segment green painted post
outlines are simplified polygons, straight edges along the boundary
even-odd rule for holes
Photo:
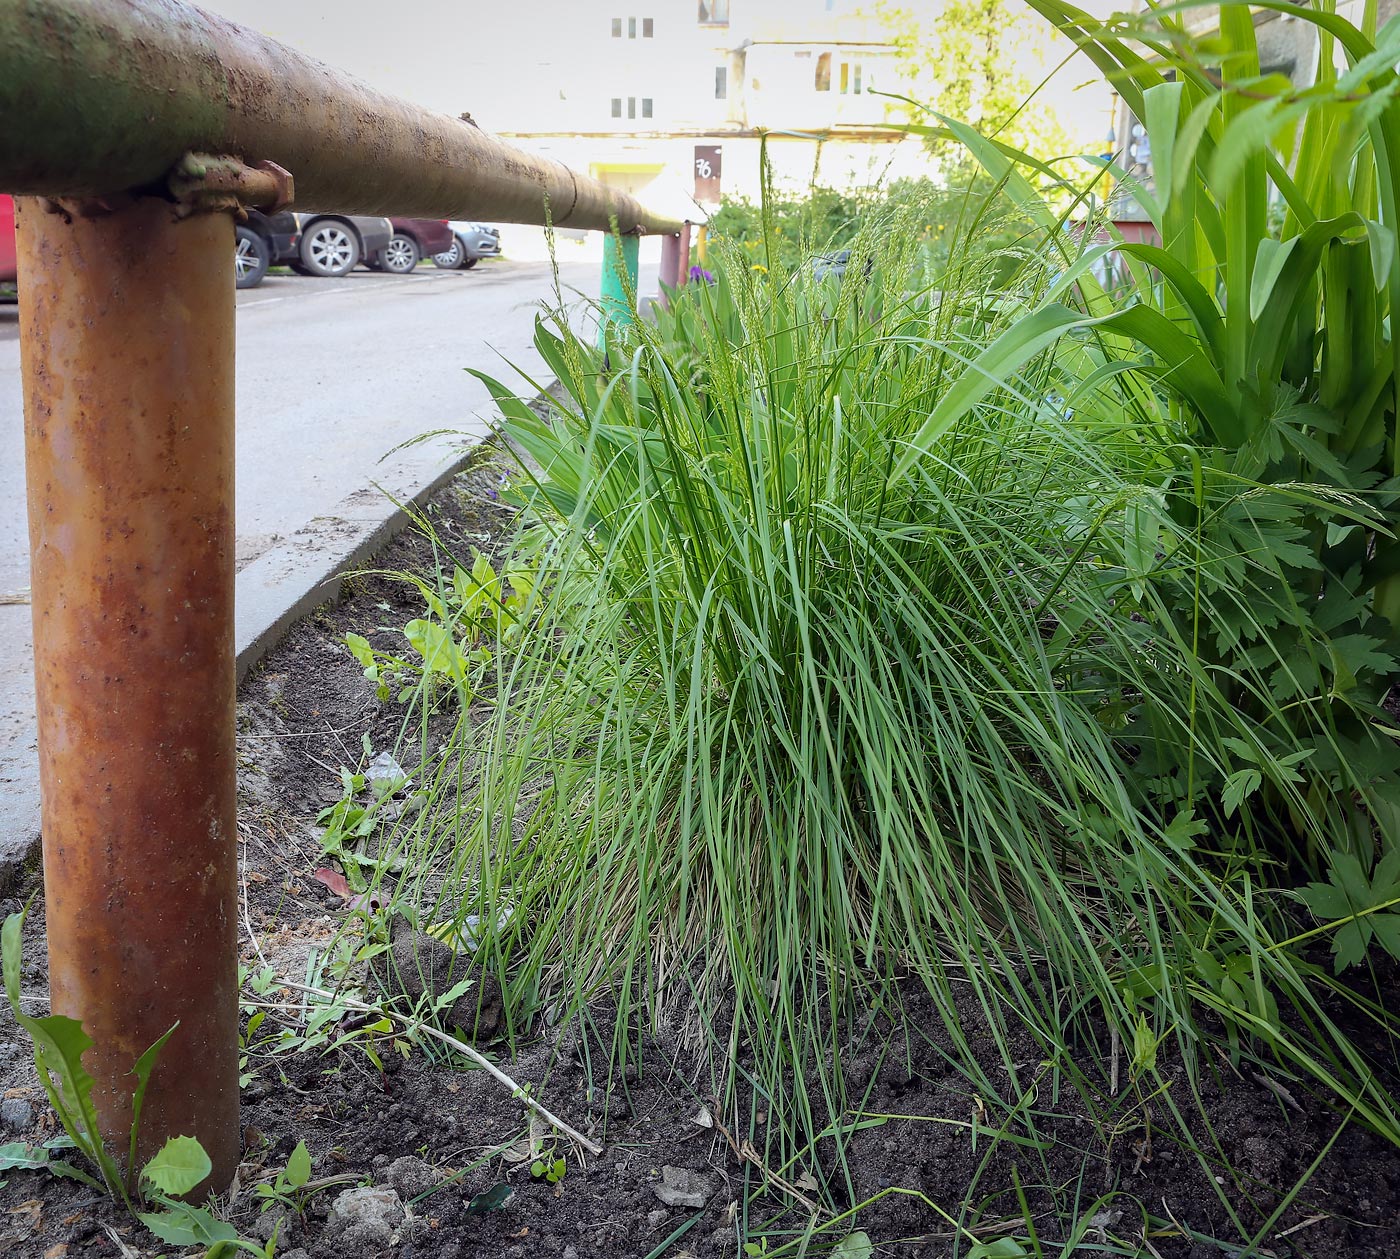
[[[603,325],[599,331],[599,344],[603,343],[608,322],[631,326],[636,322],[636,304],[638,280],[639,237],[635,235],[621,236],[611,233],[605,236],[601,290],[601,303],[603,310]]]

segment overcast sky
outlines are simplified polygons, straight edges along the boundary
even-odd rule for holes
[[[483,65],[509,57],[509,48],[485,35],[470,37],[464,29],[467,24],[488,32],[496,21],[493,12],[509,4],[532,4],[532,0],[501,0],[490,5],[469,0],[223,0],[193,0],[200,7],[257,30],[382,89],[433,109],[454,114],[469,110],[484,122],[472,85]],[[567,0],[533,0],[542,13]]]

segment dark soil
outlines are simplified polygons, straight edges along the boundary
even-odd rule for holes
[[[1192,1259],[1241,1254],[1346,1259],[1400,1255],[1400,1150],[1316,1102],[1293,1077],[1208,1055],[1197,1085],[1210,1122],[1191,1120],[1197,1155],[1167,1120],[1163,1102],[1108,1088],[1109,1063],[1086,1049],[1079,1067],[1104,1087],[1090,1102],[1046,1073],[1034,1043],[1013,1045],[1019,1078],[1009,1079],[980,1012],[969,1002],[963,1028],[996,1091],[976,1090],[947,1061],[954,1048],[925,997],[911,992],[903,1016],[845,1062],[846,1084],[871,1122],[853,1134],[841,1159],[829,1141],[818,1147],[817,1166],[765,1167],[765,1131],[778,1120],[758,1097],[724,1112],[694,1080],[709,1078],[664,1041],[644,1045],[645,1071],[606,1081],[599,1073],[610,1031],[606,1010],[584,1034],[576,1024],[537,1030],[512,1059],[481,1023],[477,1040],[501,1067],[553,1111],[606,1147],[595,1158],[535,1121],[505,1087],[461,1058],[376,1042],[383,1072],[357,1048],[256,1058],[244,1096],[245,1164],[224,1215],[253,1237],[281,1222],[279,1254],[424,1259],[528,1256],[726,1259],[799,1237],[809,1217],[796,1195],[823,1197],[842,1208],[875,1200],[816,1242],[822,1254],[851,1226],[865,1230],[881,1255],[941,1257],[969,1252],[969,1230],[984,1241],[1024,1236],[1028,1208],[1045,1254],[1117,1254]],[[394,745],[403,710],[377,701],[341,641],[352,630],[383,646],[422,606],[414,588],[381,575],[351,581],[346,599],[300,623],[240,692],[241,817],[247,909],[244,960],[256,970],[263,954],[281,977],[302,981],[309,952],[328,943],[345,917],[344,900],[311,876],[325,861],[313,819],[340,796],[337,767],[361,763],[364,733],[376,751]],[[51,1259],[171,1253],[140,1226],[81,1185],[36,1172],[0,1172],[0,1255]],[[438,537],[469,562],[474,547],[499,557],[511,523],[495,497],[501,467],[486,457],[429,508]],[[57,1130],[8,1007],[0,1010],[0,1092],[31,1107],[0,1140],[45,1140]],[[297,1210],[260,1211],[251,1187],[283,1166],[299,1139],[312,1151],[315,1188]],[[385,1186],[410,1213],[389,1228],[329,1219],[339,1194],[367,1185]],[[42,905],[37,902],[27,929],[24,991],[43,1000]],[[381,566],[390,571],[434,564],[433,544],[414,532],[396,541]],[[666,1168],[683,1169],[701,1207],[662,1204]],[[531,1176],[532,1157],[549,1148],[568,1165],[558,1185]],[[1032,1119],[1037,1151],[1022,1116],[1003,1141],[989,1135],[1019,1096]],[[499,1210],[472,1212],[472,1201],[501,1185],[514,1190]],[[1183,1115],[1197,1114],[1183,1069],[1171,1090]],[[1395,1069],[1394,1046],[1373,1045],[1372,1058]],[[1381,981],[1395,995],[1394,971]]]

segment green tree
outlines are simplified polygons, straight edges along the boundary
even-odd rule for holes
[[[1019,0],[944,0],[936,12],[902,5],[893,0],[877,0],[874,12],[898,51],[902,78],[912,86],[919,108],[911,108],[912,121],[927,122],[926,109],[966,122],[985,134],[1046,160],[1064,155],[1076,149],[1053,113],[1031,99],[1041,77],[1034,73],[1037,59],[1031,51],[1033,39],[1049,43],[1053,32]],[[951,141],[930,137],[925,144],[939,159],[945,181],[952,186],[972,181],[979,169],[961,146]]]

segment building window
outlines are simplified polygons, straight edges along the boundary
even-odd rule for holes
[[[727,66],[717,66],[715,69],[715,100],[725,100],[727,97]]]
[[[637,19],[634,17],[629,17],[628,22],[628,39],[637,39]]]
[[[622,22],[621,18],[613,18],[611,21],[611,36],[614,38],[621,38],[622,28]]]
[[[642,34],[643,38],[653,38],[654,34],[654,19],[645,17],[642,21]]]
[[[644,97],[629,96],[624,98],[611,98],[611,118],[618,119],[625,117],[630,120],[635,120],[639,117],[643,119],[649,119],[653,118],[654,102],[652,97]],[[638,109],[640,104],[640,114]]]
[[[729,0],[699,0],[698,7],[698,20],[699,24],[720,25],[728,25],[730,18],[729,11],[730,7]]]
[[[841,94],[860,94],[862,90],[862,67],[860,62],[841,62],[839,73],[839,90]]]
[[[831,63],[832,57],[830,53],[822,53],[817,60],[814,78],[814,89],[818,92],[829,92],[831,88]]]

